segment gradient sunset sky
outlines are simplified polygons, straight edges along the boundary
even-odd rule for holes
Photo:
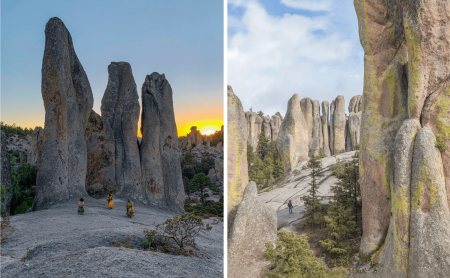
[[[94,110],[100,114],[101,100],[107,85],[108,77],[107,68],[110,62],[125,61],[131,64],[141,102],[141,87],[147,74],[154,72],[164,73],[173,90],[174,108],[179,137],[187,134],[191,126],[196,125],[203,134],[208,130],[219,130],[223,122],[223,2],[206,0],[188,1],[105,0],[89,1],[64,1],[54,0],[34,1],[2,0],[1,5],[1,121],[26,127],[44,126],[45,112],[41,92],[41,71],[45,40],[45,24],[52,17],[58,17],[62,19],[72,36],[76,53],[88,76],[94,96]]]

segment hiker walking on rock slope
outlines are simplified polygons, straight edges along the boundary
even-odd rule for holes
[[[293,206],[291,202],[291,200],[289,200],[288,205],[289,210],[289,214],[292,214],[292,210]]]

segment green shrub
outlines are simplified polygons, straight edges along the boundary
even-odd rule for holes
[[[445,152],[447,150],[445,141],[441,140],[441,138],[440,137],[436,135],[436,138],[435,147],[438,148],[441,153]]]
[[[36,176],[37,172],[36,167],[24,162],[22,162],[17,170],[11,167],[11,172],[13,184],[13,197],[11,203],[11,207],[10,211],[13,212],[13,215],[21,213],[25,213],[33,204],[35,193]]]
[[[204,216],[208,214],[211,216],[214,216],[223,217],[223,209],[224,207],[223,202],[209,202],[205,204],[200,204],[196,205],[186,204],[184,205],[185,211],[190,213],[191,212],[198,216]]]
[[[183,213],[179,215],[175,215],[172,219],[168,219],[163,223],[156,225],[155,230],[144,230],[144,234],[147,240],[138,244],[145,249],[154,249],[162,246],[165,251],[173,251],[177,253],[178,248],[183,249],[188,245],[192,246],[196,245],[195,239],[199,234],[202,229],[208,231],[213,228],[208,224],[205,226],[201,218],[191,213]],[[177,246],[175,249],[170,246],[171,242]]]
[[[340,268],[332,272],[323,261],[313,255],[309,245],[307,236],[298,236],[293,233],[287,233],[284,231],[280,231],[278,235],[277,243],[275,249],[271,243],[266,243],[266,250],[264,253],[264,258],[271,263],[269,269],[263,269],[261,274],[265,275],[269,278],[275,278],[292,277],[307,278],[311,277],[328,278],[328,277],[343,278],[347,277],[344,269]]]

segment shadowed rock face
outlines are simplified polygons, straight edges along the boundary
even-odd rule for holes
[[[13,196],[13,189],[11,171],[11,167],[8,156],[7,143],[7,137],[5,133],[1,131],[1,169],[0,176],[1,183],[6,189],[6,194],[4,198],[1,203],[1,209],[10,214],[10,206]]]
[[[232,211],[239,203],[242,199],[245,187],[248,183],[247,147],[248,132],[246,119],[242,104],[238,97],[234,93],[231,86],[228,86],[227,91],[227,157],[227,166],[228,176],[227,185],[228,189],[227,208],[228,212]],[[230,220],[229,223],[230,228]]]
[[[258,201],[257,198],[257,188],[255,182],[251,182],[246,186],[243,199],[237,208],[235,221],[230,233],[228,244],[228,277],[232,278],[245,277],[260,277],[261,269],[269,263],[264,259],[263,254],[266,249],[265,245],[266,241],[275,244],[277,236],[277,217],[276,212]]]
[[[31,136],[30,149],[28,153],[27,154],[27,163],[38,167],[37,163],[39,159],[37,158],[41,155],[42,151],[42,148],[44,140],[44,131],[42,127],[35,127],[33,134]]]
[[[271,118],[270,124],[271,126],[271,135],[272,141],[277,141],[280,127],[281,127],[281,118],[277,115],[273,115]]]
[[[105,197],[111,191],[115,194],[121,189],[116,182],[115,167],[115,140],[110,128],[106,128],[102,121],[102,117],[92,110],[86,127],[85,134],[87,150],[87,164],[86,185],[86,189],[89,195],[96,198]]]
[[[312,130],[311,139],[309,145],[309,155],[310,157],[318,155],[321,148],[322,150],[323,146],[323,141],[322,124],[320,116],[320,104],[318,100],[314,100],[316,101],[312,101]]]
[[[245,116],[247,124],[248,136],[248,140],[247,138],[248,143],[252,146],[254,152],[256,150],[259,138],[262,128],[263,119],[255,112],[247,111],[249,112],[245,112]]]
[[[277,147],[285,165],[285,170],[288,174],[296,166],[298,162],[304,161],[308,159],[308,146],[309,142],[308,127],[302,112],[298,95],[294,94],[289,101],[287,111],[282,123],[277,141]],[[295,151],[292,151],[292,146],[289,148],[289,152],[286,152],[286,148],[283,147],[284,142],[288,142],[292,145],[292,140],[287,140],[285,137],[289,135],[293,136]]]
[[[86,143],[84,137],[84,130],[93,105],[93,97],[88,78],[75,52],[71,36],[63,22],[58,18],[51,18],[46,25],[45,32],[46,40],[42,68],[42,93],[45,109],[44,143],[42,149],[42,156],[38,160],[39,168],[37,175],[36,193],[34,209],[40,209],[45,208],[57,202],[64,201],[70,198],[86,195],[85,182],[87,159]]]
[[[331,154],[330,150],[329,135],[329,128],[328,119],[329,109],[329,105],[328,101],[323,101],[322,104],[322,119],[321,117],[322,124],[323,144],[325,156],[330,156]]]
[[[155,72],[146,77],[145,81],[142,87],[142,121],[141,125],[142,141],[140,146],[141,152],[142,178],[142,187],[141,192],[151,205],[162,207],[167,207],[174,211],[184,211],[184,201],[185,197],[178,151],[177,129],[175,119],[173,105],[173,95],[171,87],[164,74]]]
[[[127,196],[135,192],[140,188],[141,180],[141,175],[139,151],[137,139],[137,130],[140,108],[136,86],[130,64],[125,62],[112,62],[108,67],[109,78],[108,79],[108,84],[102,99],[101,107],[103,127],[104,133],[113,136],[115,147],[115,180],[119,190],[118,194]]]
[[[271,137],[271,129],[270,120],[271,120],[270,116],[266,116],[263,118],[263,122],[262,125],[264,129],[264,133],[266,138],[270,141],[272,140]]]

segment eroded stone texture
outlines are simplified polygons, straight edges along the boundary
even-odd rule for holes
[[[416,135],[420,128],[418,121],[410,119],[403,122],[395,138],[394,152],[393,173],[391,177],[391,191],[392,201],[390,223],[385,242],[376,262],[381,266],[375,273],[368,274],[364,277],[377,277],[381,278],[385,277],[402,278],[408,277],[408,267],[410,238],[409,234],[411,193],[411,171],[413,158],[414,142]]]
[[[334,154],[343,150],[345,150],[345,129],[346,125],[345,106],[345,101],[343,96],[339,94],[336,98],[334,102],[335,107],[333,115],[333,144]]]
[[[101,104],[101,112],[104,132],[107,134],[113,134],[115,149],[115,181],[119,189],[118,195],[129,196],[139,191],[141,184],[141,168],[138,143],[137,138],[137,132],[140,109],[137,90],[130,64],[126,62],[112,62],[108,67],[108,83]]]
[[[331,156],[335,154],[334,145],[334,118],[335,104],[335,100],[332,100],[331,104],[330,105],[330,110],[329,129],[329,144]]]
[[[46,208],[57,202],[61,202],[72,198],[86,195],[85,185],[87,154],[84,132],[93,104],[93,96],[88,78],[75,52],[71,35],[62,21],[55,17],[49,20],[45,29],[45,47],[42,68],[42,94],[45,110],[44,141],[41,155],[38,162],[39,168],[37,175],[34,209],[41,209]]]
[[[44,131],[42,127],[35,127],[33,134],[31,135],[30,148],[27,154],[27,163],[28,163],[37,167],[38,167],[37,163],[39,159],[37,158],[41,155],[42,151],[42,148],[44,140]]]
[[[318,100],[316,100],[312,102],[312,132],[311,139],[309,145],[309,155],[310,157],[318,155],[321,148],[322,150],[323,146],[323,143],[322,124],[320,116],[320,104]]]
[[[361,121],[362,116],[362,112],[350,112],[349,117],[347,122],[347,126],[346,147],[346,151],[351,151],[356,150],[357,146],[361,145],[360,144]]]
[[[281,125],[281,121],[282,123],[280,116],[276,115],[273,115],[271,118],[270,124],[271,126],[271,140],[273,141],[277,141],[279,132]]]
[[[362,95],[357,95],[352,97],[349,103],[348,109],[349,111],[349,113],[356,113],[362,110],[360,109],[361,99]]]
[[[5,133],[1,131],[1,169],[0,173],[1,177],[0,176],[1,183],[6,189],[6,194],[3,200],[1,200],[1,210],[5,211],[10,214],[10,207],[13,196],[13,188],[11,172],[11,166],[9,160],[7,146],[7,137]]]
[[[269,141],[273,140],[271,138],[271,129],[270,120],[271,120],[270,116],[265,116],[263,119],[262,127],[263,127],[265,136]]]
[[[141,125],[142,141],[140,146],[141,154],[142,176],[142,188],[141,192],[146,197],[148,202],[152,205],[163,208],[167,207],[174,211],[183,211],[185,195],[179,159],[178,149],[177,130],[174,113],[173,102],[173,95],[171,87],[164,74],[154,73],[147,75],[144,83],[142,87],[142,112]]]
[[[321,121],[322,125],[323,143],[324,152],[327,157],[331,155],[329,143],[329,128],[328,121],[329,109],[329,105],[328,101],[323,101],[322,104],[322,114]]]
[[[277,141],[277,147],[284,162],[286,173],[289,173],[296,166],[298,162],[304,161],[308,159],[309,131],[301,109],[298,95],[294,94],[289,101],[286,114],[282,123]],[[286,153],[286,149],[283,145],[288,135],[292,135],[294,142],[295,152],[290,151]],[[288,149],[292,151],[292,148]]]
[[[360,250],[363,253],[369,253],[377,249],[383,243],[384,233],[389,224],[390,214],[391,169],[393,165],[392,149],[394,144],[395,136],[403,121],[408,118],[408,80],[412,82],[411,76],[407,79],[407,73],[415,75],[412,71],[406,69],[408,56],[415,56],[413,51],[408,52],[405,30],[409,30],[408,23],[403,21],[405,15],[404,13],[403,4],[398,1],[367,0],[356,0],[355,7],[358,17],[360,41],[365,52],[364,58],[365,78],[362,101],[364,101],[363,105],[361,128],[361,151],[360,178],[362,201],[363,233]],[[412,64],[415,58],[410,57]],[[411,5],[412,1],[404,4]],[[410,50],[414,49],[412,44]]]
[[[308,97],[304,97],[300,102],[301,110],[302,112],[308,128],[308,137],[309,135],[308,141],[308,145],[312,137],[313,121],[313,101]]]
[[[450,214],[448,209],[446,192],[445,191],[445,179],[443,166],[440,152],[435,146],[436,139],[434,134],[430,128],[424,127],[418,132],[414,145],[414,155],[412,165],[411,199],[410,246],[408,277],[416,278],[423,277],[446,277],[450,271]]]
[[[120,189],[116,182],[115,167],[115,143],[114,136],[110,128],[105,128],[101,116],[92,110],[86,127],[85,134],[87,150],[87,162],[86,185],[86,189],[89,195],[97,198],[106,197],[111,190],[115,195]]]
[[[238,206],[235,220],[230,232],[228,243],[228,277],[232,278],[249,277],[260,277],[261,269],[269,263],[264,259],[263,254],[266,249],[265,244],[268,242],[275,244],[277,236],[277,217],[276,212],[258,201],[257,198],[257,188],[255,182],[252,181],[246,186],[243,198],[241,202]]]
[[[227,185],[228,189],[227,208],[228,212],[234,209],[242,199],[245,187],[248,183],[247,147],[247,141],[248,135],[247,124],[242,104],[238,97],[234,93],[231,86],[228,86],[227,91],[227,157]]]
[[[247,141],[252,147],[254,152],[256,150],[259,139],[259,136],[261,132],[263,120],[256,112],[247,111],[249,112],[245,112],[245,114],[247,125],[248,134]]]

